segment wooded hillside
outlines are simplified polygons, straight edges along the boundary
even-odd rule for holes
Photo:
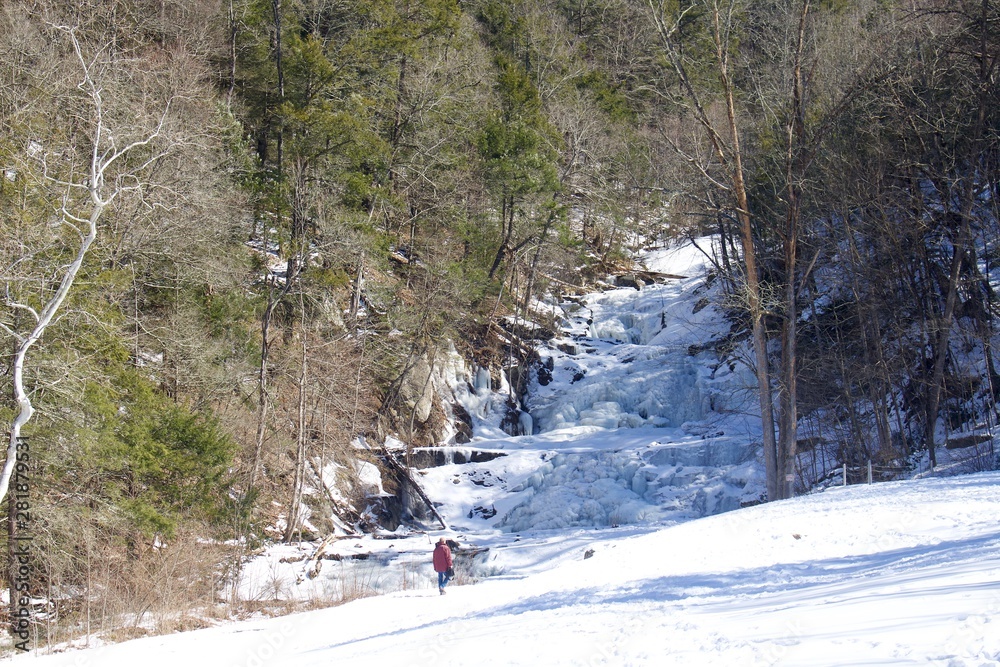
[[[799,443],[825,441],[848,465],[867,460],[902,469],[912,453],[942,446],[941,433],[992,428],[999,380],[992,353],[997,303],[991,278],[998,251],[1000,6],[987,0],[95,0],[81,3],[11,0],[0,6],[0,417],[11,444],[0,492],[12,497],[18,441],[29,443],[36,594],[50,601],[50,641],[64,640],[92,627],[126,636],[134,615],[163,609],[164,629],[184,625],[184,610],[214,606],[230,569],[264,541],[302,535],[303,491],[328,462],[341,462],[340,496],[323,509],[351,525],[363,525],[364,491],[351,460],[374,460],[387,435],[413,445],[437,442],[447,415],[426,396],[434,367],[450,348],[518,387],[532,360],[530,336],[509,322],[546,322],[533,304],[613,273],[631,272],[630,252],[641,244],[706,236],[734,327],[717,351],[755,369],[760,388],[769,499],[787,497]]]

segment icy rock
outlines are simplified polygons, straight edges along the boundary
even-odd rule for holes
[[[421,357],[404,377],[400,386],[400,396],[406,406],[414,410],[416,419],[420,423],[426,422],[430,415],[433,405],[435,394],[431,381],[432,368],[426,358]]]
[[[549,424],[549,429],[556,429],[572,425],[577,423],[579,416],[572,405],[563,405],[561,411],[553,413],[550,417]]]
[[[632,477],[630,485],[633,492],[640,496],[644,496],[649,488],[649,482],[645,470],[638,470]]]
[[[607,401],[599,401],[594,403],[590,409],[585,409],[580,412],[580,424],[595,426],[608,429],[613,429],[618,428],[624,417],[621,407],[617,402]]]
[[[602,526],[636,523],[655,513],[655,509],[633,489],[633,482],[640,473],[642,464],[632,453],[599,452],[582,454],[558,454],[524,482],[523,487],[535,489],[535,493],[505,516],[501,524],[506,529],[513,531],[532,529],[550,529],[574,526]]]
[[[706,485],[698,490],[692,508],[698,516],[707,516],[733,510],[739,508],[740,502],[740,497],[742,490],[733,489],[723,482],[719,481],[714,483]]]
[[[579,423],[582,425],[593,426],[610,430],[618,428],[619,424],[619,420],[614,417],[601,417],[596,416],[592,417],[585,417],[581,418]]]
[[[362,490],[366,497],[386,495],[382,482],[381,474],[377,466],[368,462],[358,460],[355,463],[355,471]]]
[[[753,481],[757,480],[757,469],[755,465],[750,463],[746,463],[732,469],[727,472],[726,479],[730,484],[740,487],[747,487]]]
[[[638,428],[644,424],[645,424],[646,420],[638,414],[634,413],[627,413],[619,421],[619,425],[630,428]]]
[[[575,342],[564,342],[557,345],[557,349],[571,356],[577,356],[581,351],[579,345]]]
[[[632,342],[632,338],[629,331],[620,319],[611,319],[598,323],[594,323],[591,327],[591,338],[616,341],[624,343]]]
[[[737,465],[746,461],[752,454],[746,443],[733,439],[725,438],[693,445],[682,445],[668,446],[658,449],[650,454],[647,459],[648,463],[655,466],[706,466],[719,467]]]
[[[595,368],[583,374],[577,364],[556,364],[553,374],[553,380],[543,391],[535,390],[530,395],[528,401],[538,431],[543,433],[555,429],[578,424],[597,425],[608,428],[643,426],[647,424],[659,426],[678,426],[685,422],[701,420],[712,405],[711,397],[702,394],[702,381],[698,366],[683,351],[658,349],[650,350],[631,348],[623,351],[630,363],[608,368]],[[571,391],[559,391],[568,384],[574,385]],[[610,421],[611,416],[619,420],[617,425]],[[610,402],[616,404],[612,411],[609,406]],[[600,415],[585,411],[605,412]]]

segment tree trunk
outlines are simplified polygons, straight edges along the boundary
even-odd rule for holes
[[[281,24],[281,4],[280,0],[272,0],[272,5],[275,34],[275,47],[274,52],[279,100],[279,104],[283,103],[285,97],[283,63],[282,55]],[[283,122],[279,122],[276,142],[277,164],[277,169],[279,181],[282,173],[283,153]]]
[[[258,396],[257,417],[254,454],[251,463],[248,485],[246,491],[249,495],[255,488],[258,469],[261,462],[266,431],[267,415],[269,403],[268,382],[268,368],[270,349],[270,340],[269,335],[271,321],[274,309],[280,297],[274,295],[275,290],[272,277],[268,276],[267,280],[268,288],[268,302],[261,317],[261,357],[258,369]],[[265,234],[265,246],[267,238]]]
[[[801,223],[801,181],[805,168],[805,140],[802,63],[806,23],[810,2],[804,1],[800,13],[793,73],[792,101],[787,129],[786,180],[787,213],[783,243],[785,280],[784,313],[782,324],[782,356],[781,381],[779,385],[779,441],[777,458],[778,498],[791,498],[794,494],[794,466],[797,449],[797,272],[797,246]]]
[[[768,501],[782,497],[778,477],[779,473],[775,435],[769,364],[767,350],[767,339],[753,236],[752,221],[746,188],[739,129],[735,109],[734,90],[728,74],[728,55],[723,40],[718,6],[713,7],[713,23],[719,75],[725,97],[732,156],[731,176],[737,208],[746,273],[748,306],[751,322],[759,403],[761,411],[762,429]]]
[[[361,305],[363,297],[365,255],[363,251],[358,263],[358,269],[354,288],[352,295],[349,312],[350,321],[356,322]]]
[[[724,36],[718,2],[712,2],[711,16],[717,71],[726,107],[726,130],[729,136],[729,147],[703,105],[688,76],[674,37],[679,26],[668,26],[660,8],[652,0],[648,0],[652,18],[665,50],[668,61],[678,76],[681,89],[692,104],[696,119],[706,132],[716,157],[726,170],[735,202],[746,277],[745,295],[751,326],[762,429],[762,440],[766,472],[768,501],[779,498],[777,447],[775,435],[770,372],[767,350],[768,342],[761,296],[751,213],[747,194],[739,128],[735,107],[735,94],[728,70],[730,44],[728,30]],[[726,21],[732,21],[733,16],[728,16]]]
[[[266,434],[267,416],[270,401],[268,389],[268,367],[270,352],[270,328],[275,308],[289,292],[301,268],[299,257],[300,248],[303,244],[301,230],[302,222],[298,199],[302,194],[296,186],[292,208],[291,252],[287,260],[285,280],[280,290],[275,288],[275,277],[269,275],[266,280],[268,287],[268,301],[261,318],[261,361],[258,370],[258,386],[259,394],[254,452],[246,493],[251,494],[255,488],[263,454],[263,446]],[[272,0],[272,7],[275,36],[274,56],[277,75],[279,102],[283,102],[285,97],[281,33],[281,0]],[[280,182],[283,172],[283,123],[279,122],[276,145],[276,170]],[[282,204],[276,204],[275,219],[279,227],[282,221]],[[267,225],[265,221],[263,239],[266,253],[268,239]],[[300,176],[302,169],[296,169],[296,177]]]
[[[513,234],[514,220],[514,200],[513,196],[504,195],[502,202],[502,209],[501,213],[502,221],[502,238],[490,270],[487,278],[492,281],[507,255],[509,251]]]
[[[982,0],[979,30],[980,43],[977,117],[974,124],[964,168],[968,170],[962,179],[962,185],[959,234],[954,241],[954,250],[947,288],[944,311],[936,323],[937,335],[934,365],[930,382],[925,436],[931,467],[936,466],[935,440],[938,415],[943,388],[944,374],[950,340],[951,329],[958,298],[958,290],[962,266],[972,242],[971,218],[976,196],[976,179],[980,177],[979,169],[982,155],[982,139],[986,123],[987,96],[996,62],[987,58],[989,11],[989,0]]]
[[[528,269],[528,273],[524,297],[522,301],[522,312],[528,313],[532,293],[534,289],[537,273],[537,269],[544,246],[548,235],[557,217],[554,208],[547,217],[539,238],[532,261]],[[554,207],[557,199],[553,197],[553,205]]]
[[[237,26],[234,0],[229,0],[228,5],[229,39],[229,84],[226,97],[226,105],[227,109],[232,109],[232,101],[235,93],[237,69]]]
[[[307,366],[308,356],[307,335],[303,326],[301,346],[300,367],[298,382],[298,394],[296,440],[296,457],[294,466],[292,494],[289,505],[288,518],[284,538],[286,542],[291,542],[301,522],[301,505],[303,493],[306,465],[306,445],[307,441],[306,412],[306,396]]]
[[[9,596],[9,631],[16,644],[19,632],[18,623],[19,594],[14,583],[18,580],[18,565],[16,517],[15,495],[11,493],[8,497],[8,527],[7,572],[7,577]]]

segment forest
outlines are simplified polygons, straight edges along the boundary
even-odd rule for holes
[[[243,559],[269,541],[321,538],[307,527],[305,492],[330,462],[342,472],[320,513],[361,528],[374,522],[354,460],[399,466],[382,445],[390,435],[412,447],[438,442],[448,417],[433,399],[434,368],[451,349],[512,387],[510,432],[517,428],[516,398],[534,362],[535,335],[554,324],[539,303],[575,293],[609,275],[630,273],[636,248],[685,238],[705,244],[733,326],[716,353],[751,368],[757,380],[769,501],[808,491],[795,483],[795,457],[821,434],[839,463],[896,470],[961,438],[972,448],[992,439],[1000,381],[992,350],[998,309],[993,277],[1000,244],[1000,86],[1000,6],[990,0],[84,0],[8,0],[0,6],[0,411],[7,454],[0,492],[8,501],[7,582],[14,589],[20,489],[30,487],[31,593],[46,600],[45,642],[65,641],[92,631],[120,640],[144,632],[134,618],[163,609],[162,632],[191,627],[187,609],[227,616],[259,611],[223,592]],[[992,450],[979,461],[984,470],[997,464]]]

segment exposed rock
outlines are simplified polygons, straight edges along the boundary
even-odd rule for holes
[[[456,430],[453,440],[457,444],[464,444],[470,442],[473,434],[472,418],[466,409],[460,404],[456,402],[451,405],[454,421],[454,426]]]
[[[989,442],[992,438],[989,434],[983,433],[962,436],[948,439],[945,444],[946,449],[950,450],[957,449],[962,449],[974,446],[985,442]]]
[[[435,395],[433,384],[430,377],[431,373],[430,366],[425,358],[420,358],[403,378],[400,388],[400,397],[407,408],[415,411],[415,418],[417,422],[422,423],[426,422],[430,415],[433,407]]]
[[[454,464],[479,463],[487,462],[507,455],[501,452],[454,447],[428,447],[426,448],[414,448],[411,454],[411,465],[417,469],[423,469]]]

